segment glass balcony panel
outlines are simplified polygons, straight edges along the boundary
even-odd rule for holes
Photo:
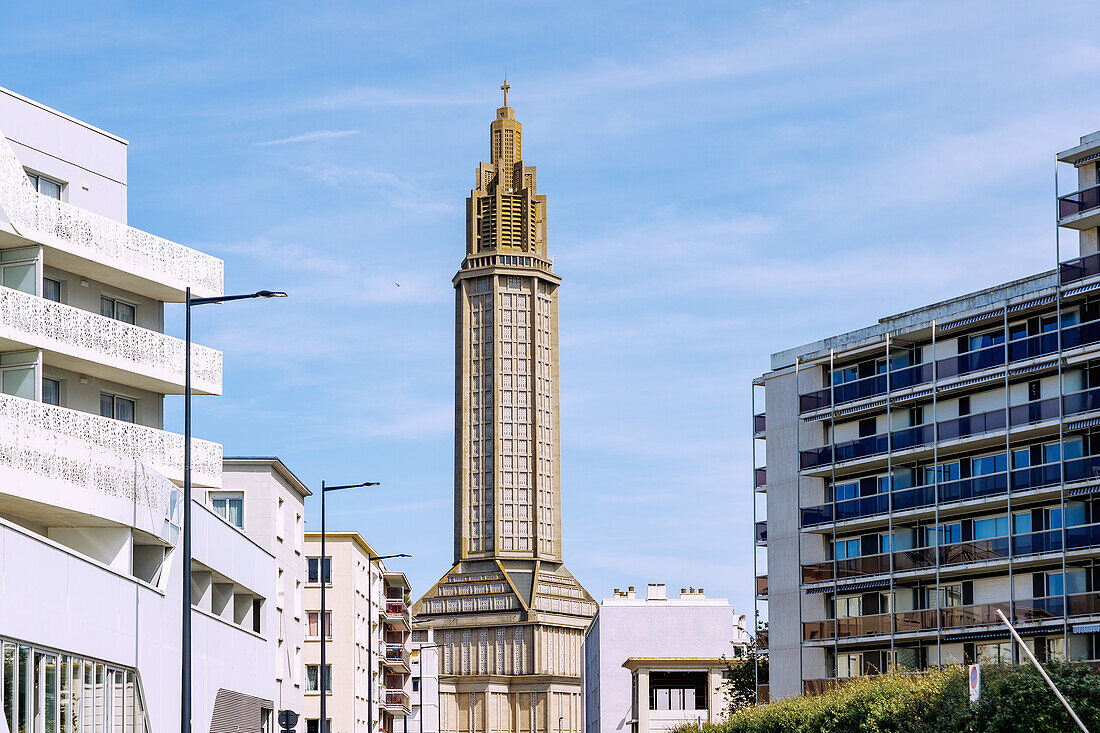
[[[933,609],[925,609],[895,613],[895,629],[897,633],[920,631],[924,630],[935,629],[937,625],[937,612]]]
[[[1059,218],[1066,218],[1100,206],[1100,186],[1094,186],[1089,188],[1083,189],[1059,198]]]
[[[1062,263],[1060,267],[1060,282],[1064,284],[1089,277],[1100,273],[1100,253],[1090,255],[1066,262]],[[1063,345],[1065,348],[1065,341]]]
[[[940,379],[966,374],[971,372],[990,368],[1004,364],[1005,356],[1005,350],[1003,345],[999,344],[988,348],[937,361],[937,374]]]
[[[1071,482],[1085,480],[1100,477],[1100,455],[1084,457],[1083,458],[1070,460],[1065,462],[1066,481]]]
[[[1009,557],[1009,537],[989,539],[957,543],[939,547],[940,565],[947,565],[983,561]]]
[[[928,444],[933,442],[935,429],[934,425],[928,424],[895,431],[891,434],[890,438],[893,450],[903,450],[909,448]]]
[[[933,567],[935,563],[935,548],[926,548],[928,547],[899,551],[894,553],[894,568],[895,572]],[[883,572],[889,572],[887,567]]]
[[[821,506],[802,508],[802,527],[809,527],[831,522],[833,518],[833,505],[827,504]]]
[[[766,424],[766,414],[758,414],[753,416],[753,422],[754,434],[761,434],[765,432]]]
[[[948,440],[970,436],[1005,428],[1005,413],[1002,409],[958,418],[950,420],[942,421],[937,425],[939,440]]]
[[[1073,526],[1066,528],[1067,542],[1067,549],[1078,549],[1100,545],[1100,524]]]
[[[1059,483],[1061,479],[1061,463],[1053,463],[1039,466],[1012,471],[1012,491],[1018,491],[1043,487]]]
[[[755,488],[760,488],[766,486],[766,467],[759,467],[754,469],[754,476]]]
[[[756,594],[760,596],[766,596],[768,593],[768,575],[763,575],[761,576],[757,576],[755,580],[756,588]]]
[[[932,377],[932,364],[920,364],[896,370],[890,373],[890,384],[892,390],[898,390],[931,381]]]
[[[1016,622],[1038,621],[1047,619],[1063,617],[1065,604],[1062,596],[1025,599],[1016,599],[1014,616]],[[1006,609],[1005,614],[1009,615]]]
[[[1068,394],[1063,397],[1063,408],[1066,415],[1072,415],[1095,410],[1100,410],[1100,388]]]
[[[1035,423],[1059,418],[1059,402],[1057,397],[1048,399],[1034,401],[1026,404],[1018,405],[1009,408],[1010,421],[1013,426]]]
[[[1024,360],[1056,352],[1058,348],[1058,336],[1056,332],[1050,332],[1010,342],[1009,347],[1009,361],[1014,362]]]
[[[940,614],[943,628],[956,628],[981,625],[997,624],[1001,622],[995,611],[1000,610],[1007,616],[1010,612],[1009,602],[985,604],[940,608]]]
[[[760,521],[755,523],[755,538],[756,542],[767,542],[767,521]]]
[[[1017,535],[1013,537],[1013,546],[1015,555],[1025,555],[1056,551],[1060,551],[1062,547],[1062,535],[1061,530],[1053,530]]]
[[[824,621],[806,622],[803,623],[803,640],[807,641],[829,639],[835,638],[835,623],[831,620],[822,620]]]
[[[893,505],[894,511],[930,506],[935,503],[935,486],[930,485],[897,491],[893,494]]]
[[[1062,334],[1062,348],[1067,350],[1081,346],[1094,344],[1100,341],[1100,321],[1094,321],[1063,329]],[[1100,257],[1100,255],[1093,255],[1092,257]],[[1090,274],[1098,274],[1094,272]]]
[[[1068,596],[1069,604],[1069,615],[1074,616],[1100,614],[1100,593],[1094,592],[1089,593],[1077,594]]]

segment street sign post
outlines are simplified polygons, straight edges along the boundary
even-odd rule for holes
[[[297,713],[291,710],[282,710],[278,716],[278,722],[282,731],[293,731],[298,722],[299,716]]]
[[[971,704],[976,703],[980,699],[981,687],[981,668],[979,664],[971,664],[969,667],[968,681],[969,685],[969,697]]]

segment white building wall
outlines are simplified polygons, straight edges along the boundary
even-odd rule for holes
[[[734,611],[727,600],[683,597],[661,600],[615,597],[604,600],[585,637],[586,733],[612,733],[630,730],[632,675],[622,664],[630,657],[697,657],[712,658],[734,655],[733,641],[747,642],[742,629],[738,632]]]

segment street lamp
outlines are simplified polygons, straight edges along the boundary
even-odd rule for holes
[[[326,573],[326,564],[328,560],[326,552],[326,522],[325,497],[328,492],[349,489],[378,486],[381,482],[365,482],[353,485],[327,486],[322,480],[321,493],[321,556],[319,561],[320,601],[319,625],[320,639],[320,666],[318,674],[320,695],[320,717],[319,728],[322,733],[329,733],[326,714],[328,689],[329,681],[326,669],[326,635],[328,630],[326,606],[326,585],[330,581],[331,563]]]
[[[373,601],[372,578],[372,565],[374,561],[396,558],[408,558],[413,556],[409,554],[399,553],[401,554],[377,555],[369,557],[367,578],[368,582],[367,592],[368,602],[368,729],[368,733],[373,733],[373,722],[374,718],[373,709],[373,675],[374,671],[373,648]]]
[[[192,609],[191,564],[192,557],[191,534],[191,496],[192,492],[191,471],[191,306],[226,302],[245,299],[287,297],[285,292],[262,290],[251,294],[198,298],[191,298],[191,290],[188,286],[185,291],[186,312],[185,321],[185,381],[184,404],[184,452],[183,573],[181,673],[181,733],[191,733],[192,728],[191,711],[191,616]]]

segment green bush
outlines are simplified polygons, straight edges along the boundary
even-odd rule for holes
[[[948,667],[918,675],[887,675],[857,679],[819,696],[788,699],[738,711],[722,724],[703,726],[703,733],[990,733],[1069,731],[1078,729],[1033,666],[1027,665],[982,665],[982,697],[975,706],[969,703],[966,667]],[[1089,730],[1100,732],[1100,675],[1085,665],[1051,663],[1044,666]],[[699,732],[696,726],[683,726],[678,733]]]

